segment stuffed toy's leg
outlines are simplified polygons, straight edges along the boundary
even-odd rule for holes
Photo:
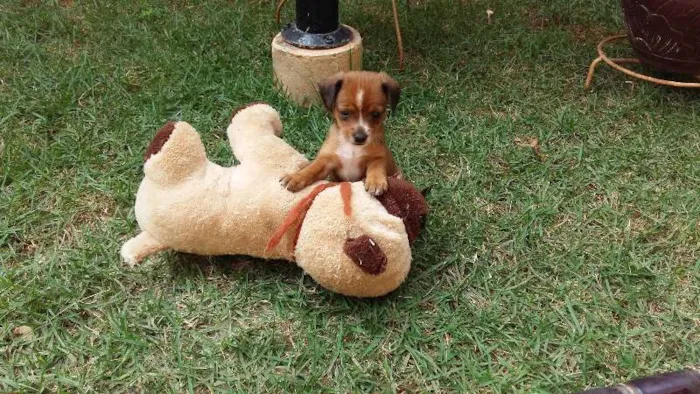
[[[136,205],[137,219],[139,211],[151,212],[149,201],[149,193],[140,189],[151,190],[155,187],[171,187],[179,184],[196,174],[204,172],[208,162],[199,135],[192,126],[185,122],[168,122],[156,133],[144,155],[144,167],[145,177],[137,194]],[[140,234],[126,242],[122,247],[120,253],[122,259],[128,266],[133,266],[149,255],[168,248],[144,230]]]
[[[132,267],[150,255],[158,252],[167,249],[167,246],[161,244],[145,231],[126,242],[122,247],[120,252],[123,262]]]
[[[157,185],[171,187],[199,174],[203,174],[209,164],[205,151],[198,132],[187,122],[181,121],[177,122],[169,122],[157,132],[144,155],[144,172],[146,177]]]
[[[306,158],[280,138],[283,128],[278,112],[269,105],[262,103],[254,103],[235,111],[227,131],[228,137],[234,154],[243,165],[252,166],[258,166],[273,171],[276,175],[294,171],[309,162]]]

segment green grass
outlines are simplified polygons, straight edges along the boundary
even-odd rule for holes
[[[398,72],[389,0],[342,1],[342,20],[364,33],[364,68],[388,71],[404,85],[403,101],[389,124],[389,139],[401,168],[421,187],[433,184],[427,229],[414,248],[414,265],[406,284],[384,299],[357,301],[322,290],[293,265],[230,257],[212,258],[163,253],[134,270],[126,269],[117,258],[120,245],[137,231],[132,208],[141,173],[142,153],[156,130],[168,119],[186,119],[201,132],[211,159],[223,165],[233,163],[223,129],[232,107],[265,99],[281,111],[288,141],[311,157],[318,148],[330,121],[320,108],[297,109],[273,88],[269,44],[276,31],[273,1],[10,1],[0,5],[0,260],[0,391],[121,392],[125,391],[358,392],[568,392],[689,366],[700,361],[700,240],[700,104],[697,92],[668,89],[633,81],[602,66],[589,93],[581,87],[598,39],[623,30],[617,2],[606,0],[429,1],[400,7],[407,59],[406,71]],[[514,140],[538,138],[545,161]],[[14,336],[17,326],[31,327],[32,336]],[[494,24],[486,24],[486,8],[494,9]],[[292,18],[292,2],[285,7],[284,20]]]

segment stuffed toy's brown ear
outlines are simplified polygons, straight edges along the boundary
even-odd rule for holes
[[[329,112],[333,112],[334,107],[336,98],[342,86],[343,82],[344,72],[338,72],[319,83],[318,87],[321,98],[324,105]]]
[[[384,206],[388,213],[402,219],[404,223],[410,244],[412,244],[419,235],[423,227],[422,223],[427,215],[429,210],[427,203],[423,195],[417,190],[413,184],[407,181],[393,177],[388,178],[389,187],[386,193],[376,198]]]
[[[372,275],[378,275],[385,272],[387,264],[387,256],[378,244],[367,235],[364,235],[357,238],[346,240],[344,246],[344,252],[358,267],[366,273]]]
[[[398,104],[400,97],[401,92],[401,88],[397,81],[395,80],[386,73],[382,72],[381,74],[382,78],[382,91],[387,95],[387,99],[392,112],[394,112]]]

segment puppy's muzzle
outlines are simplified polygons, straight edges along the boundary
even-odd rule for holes
[[[354,144],[356,145],[360,145],[364,144],[367,140],[368,139],[368,135],[365,128],[359,127],[353,132],[352,136]]]

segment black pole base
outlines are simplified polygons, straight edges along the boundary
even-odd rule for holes
[[[348,43],[352,38],[352,32],[346,27],[338,24],[338,28],[328,33],[309,33],[298,28],[296,23],[290,23],[285,25],[281,32],[282,38],[288,43],[297,47],[309,49],[326,49],[339,47]]]

